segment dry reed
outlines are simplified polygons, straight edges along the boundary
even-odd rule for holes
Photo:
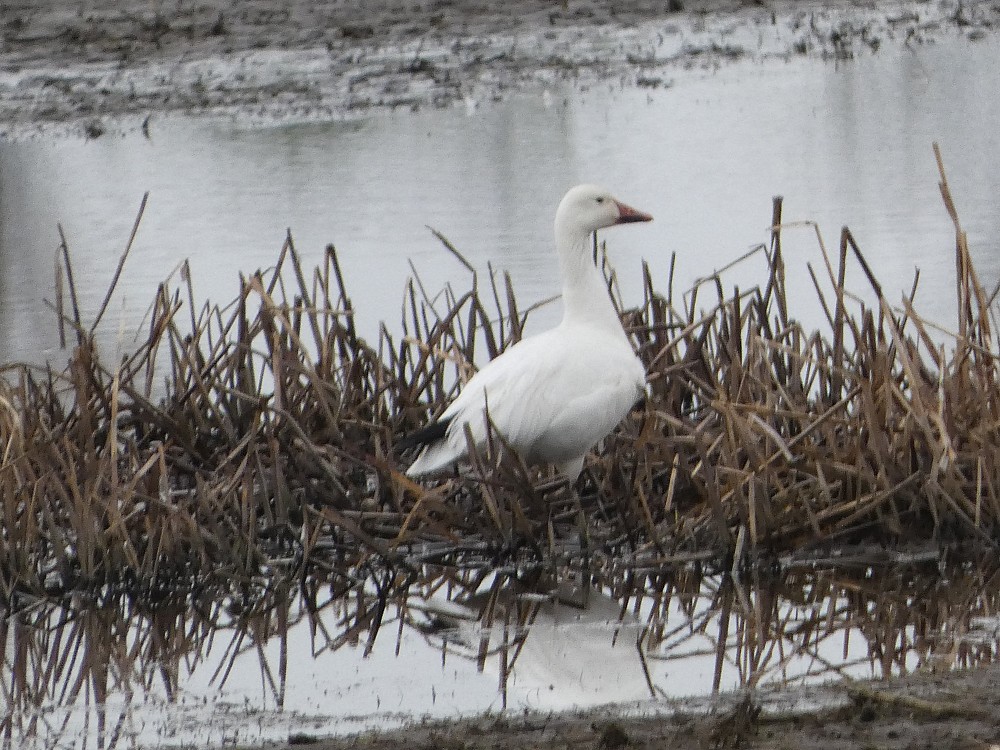
[[[551,475],[524,466],[497,441],[473,455],[471,471],[416,485],[399,471],[408,459],[394,453],[394,442],[441,410],[473,368],[518,339],[525,321],[508,278],[430,301],[415,283],[405,300],[402,339],[383,329],[374,347],[356,335],[352,305],[332,246],[321,266],[307,274],[289,236],[272,271],[243,278],[240,297],[227,306],[196,305],[190,284],[159,288],[144,343],[121,363],[104,363],[77,308],[69,251],[62,255],[70,312],[62,319],[77,336],[72,360],[63,372],[11,364],[0,384],[0,492],[4,542],[0,550],[0,592],[7,601],[123,591],[153,607],[221,583],[247,605],[279,582],[315,599],[325,585],[336,595],[358,590],[359,570],[385,593],[404,591],[427,564],[496,569],[513,564],[539,568],[572,560],[600,578],[603,569],[624,563],[639,571],[693,559],[728,571],[814,544],[993,541],[1000,521],[1000,395],[990,299],[979,282],[941,169],[941,193],[955,224],[959,328],[953,353],[946,356],[910,304],[901,313],[890,306],[846,227],[835,257],[823,250],[832,297],[816,288],[831,327],[825,333],[804,330],[788,312],[781,248],[780,200],[775,202],[767,282],[726,295],[717,276],[685,298],[658,291],[647,269],[644,304],[621,315],[650,376],[650,396],[588,461],[578,503]],[[878,297],[877,307],[850,314],[844,269],[852,259],[861,265]]]

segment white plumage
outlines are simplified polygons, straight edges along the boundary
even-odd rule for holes
[[[645,371],[626,336],[609,296],[604,276],[594,264],[591,239],[593,231],[621,223],[649,221],[652,217],[623,204],[601,188],[582,184],[568,191],[556,211],[555,234],[563,282],[564,317],[557,327],[513,345],[489,363],[470,380],[436,422],[447,425],[444,430],[427,430],[437,438],[427,445],[406,472],[412,478],[440,470],[464,458],[467,452],[466,424],[477,446],[486,441],[486,413],[497,431],[529,463],[553,463],[572,482],[580,475],[586,453],[616,426],[645,392]]]

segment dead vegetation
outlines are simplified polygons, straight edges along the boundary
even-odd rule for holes
[[[717,276],[683,298],[660,292],[647,272],[644,304],[621,314],[649,373],[649,397],[589,461],[581,487],[582,525],[575,500],[553,477],[522,465],[498,443],[473,458],[471,471],[417,486],[399,472],[407,459],[394,454],[393,442],[440,410],[475,366],[519,338],[524,319],[509,282],[431,298],[414,285],[405,303],[402,340],[385,329],[374,346],[356,336],[351,303],[331,247],[322,266],[307,275],[289,237],[272,272],[245,277],[240,298],[226,306],[197,305],[189,285],[158,291],[143,345],[120,363],[103,362],[77,308],[69,253],[64,257],[66,327],[75,338],[72,362],[61,372],[11,364],[0,386],[0,490],[4,543],[0,551],[0,588],[6,601],[119,587],[153,602],[219,580],[251,589],[262,573],[283,570],[282,578],[308,588],[317,580],[348,590],[359,567],[388,566],[409,581],[428,563],[479,567],[560,560],[585,554],[595,575],[609,559],[637,571],[694,559],[727,569],[815,544],[991,541],[1000,520],[997,357],[989,297],[978,282],[942,171],[942,195],[955,221],[959,328],[952,352],[939,344],[911,305],[893,310],[847,228],[834,255],[813,273],[830,329],[805,331],[787,308],[781,250],[780,201],[776,201],[766,284],[725,294]],[[843,283],[848,263],[862,266],[880,300],[876,309],[856,307]]]
[[[829,329],[807,332],[788,309],[782,260],[780,201],[775,201],[766,283],[727,294],[717,275],[682,297],[645,274],[645,302],[621,315],[649,372],[649,397],[588,461],[577,499],[545,471],[526,467],[497,441],[473,457],[470,470],[419,486],[402,475],[396,440],[441,410],[473,368],[520,338],[525,316],[510,285],[491,274],[488,284],[431,298],[415,281],[404,304],[401,339],[385,329],[374,346],[359,338],[335,251],[329,247],[323,265],[307,273],[289,236],[273,270],[244,278],[240,297],[226,306],[196,303],[190,284],[159,288],[142,345],[119,363],[104,362],[94,342],[103,309],[87,327],[76,304],[71,257],[64,252],[59,306],[73,358],[63,371],[9,364],[0,380],[0,593],[6,603],[5,638],[21,645],[8,651],[3,688],[11,711],[0,724],[12,738],[13,711],[57,693],[70,703],[83,691],[99,704],[114,684],[161,682],[171,694],[187,654],[201,650],[219,627],[233,630],[226,663],[312,613],[334,607],[339,631],[322,633],[325,649],[373,639],[388,618],[433,632],[404,610],[409,592],[473,603],[483,624],[503,623],[512,640],[472,647],[476,660],[499,653],[512,665],[538,607],[505,599],[512,591],[549,590],[572,572],[620,602],[622,616],[648,608],[638,650],[670,645],[667,611],[675,600],[694,618],[706,570],[755,575],[780,567],[794,578],[805,549],[811,566],[869,569],[903,558],[870,545],[923,549],[911,562],[918,565],[992,548],[1000,519],[1000,394],[992,302],[977,279],[941,168],[941,192],[956,229],[958,336],[945,348],[909,303],[890,306],[847,228],[814,277]],[[727,583],[708,595],[712,612],[754,612],[745,627],[746,659],[763,658],[769,621],[826,599],[811,577],[780,597],[753,599]],[[829,589],[829,600],[855,597],[846,622],[897,591],[904,609],[923,598],[900,580],[887,590],[864,573],[860,581]],[[860,264],[879,302],[863,307],[845,288],[846,268]],[[261,666],[280,707],[287,663],[269,666]],[[905,663],[905,652],[869,653],[888,672]],[[882,644],[893,643],[906,623],[890,617]],[[745,663],[750,686],[764,673],[758,661]],[[978,608],[972,595],[958,603],[965,617]],[[720,632],[719,668],[728,633]]]

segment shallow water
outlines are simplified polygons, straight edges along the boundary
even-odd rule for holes
[[[444,718],[507,709],[545,712],[618,702],[644,713],[672,710],[670,700],[733,689],[812,685],[836,679],[896,676],[917,670],[972,666],[994,660],[1000,650],[997,578],[993,571],[939,570],[933,556],[922,565],[897,567],[884,561],[836,571],[805,569],[743,581],[699,574],[694,567],[663,568],[654,575],[639,574],[621,591],[593,590],[585,609],[558,603],[501,574],[481,576],[431,571],[404,596],[382,601],[375,593],[338,599],[314,609],[293,593],[241,612],[233,600],[204,607],[163,604],[153,613],[137,600],[104,593],[101,607],[77,598],[60,608],[37,605],[23,608],[5,632],[5,658],[0,670],[8,707],[4,735],[16,747],[70,747],[86,736],[89,747],[211,747],[391,727],[422,717]],[[379,628],[372,614],[384,605]]]
[[[937,44],[840,63],[800,60],[685,73],[657,88],[621,90],[608,84],[583,92],[553,89],[541,97],[513,96],[503,103],[375,116],[357,122],[258,128],[227,122],[153,120],[151,136],[111,134],[90,142],[56,137],[0,144],[0,324],[3,358],[61,361],[52,313],[42,300],[54,300],[54,268],[60,223],[69,243],[85,323],[96,314],[129,234],[143,192],[151,195],[129,262],[101,329],[103,342],[114,351],[126,350],[157,286],[185,259],[191,259],[196,295],[224,303],[237,295],[238,275],[273,263],[289,227],[307,262],[318,261],[325,243],[337,245],[363,333],[374,337],[381,319],[394,327],[411,261],[431,293],[450,281],[461,290],[470,276],[425,228],[429,224],[444,233],[483,274],[489,264],[512,275],[522,307],[558,293],[557,267],[550,251],[552,210],[566,188],[581,180],[600,182],[657,218],[654,224],[606,233],[626,301],[638,301],[641,260],[651,263],[659,289],[666,290],[671,254],[676,252],[678,293],[768,238],[772,195],[785,195],[784,221],[816,221],[833,250],[842,225],[849,225],[894,303],[911,285],[915,269],[922,269],[918,310],[947,325],[953,320],[953,229],[940,200],[931,142],[940,141],[953,190],[984,284],[990,288],[1000,276],[997,194],[1000,152],[995,124],[1000,114],[991,73],[1000,61],[1000,43],[944,40]],[[806,265],[823,269],[818,243],[811,228],[787,229],[784,238],[793,315],[817,326],[822,321]],[[726,279],[744,287],[762,280],[764,262],[757,258]],[[871,300],[859,268],[851,267],[848,284]],[[534,315],[534,326],[548,325],[559,315],[556,304]]]

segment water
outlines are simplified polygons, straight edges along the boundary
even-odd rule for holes
[[[1000,279],[996,200],[1000,153],[995,125],[1000,113],[990,74],[1000,60],[999,43],[944,41],[936,45],[873,56],[838,65],[816,61],[731,66],[714,73],[685,73],[665,88],[620,90],[608,84],[583,92],[554,89],[539,97],[515,97],[497,105],[372,116],[358,122],[249,129],[232,122],[153,120],[152,137],[109,135],[91,142],[58,137],[0,144],[0,326],[4,358],[60,361],[52,314],[42,300],[54,300],[54,263],[60,222],[69,241],[85,322],[96,313],[128,236],[143,192],[152,194],[133,251],[101,332],[103,342],[117,352],[127,349],[157,284],[188,257],[198,296],[224,302],[236,296],[238,275],[273,263],[288,228],[307,261],[317,261],[326,243],[338,246],[363,333],[374,337],[381,319],[394,326],[411,261],[432,293],[448,281],[465,288],[469,275],[435,240],[425,225],[441,230],[483,274],[488,262],[512,275],[522,305],[548,298],[558,291],[557,266],[550,249],[553,208],[567,187],[584,180],[608,184],[625,200],[655,215],[655,223],[606,233],[627,301],[638,299],[642,258],[649,262],[664,289],[672,252],[677,254],[679,291],[768,238],[772,195],[785,195],[785,221],[815,220],[832,248],[842,225],[849,225],[894,303],[911,284],[915,268],[923,270],[918,306],[926,316],[948,325],[953,319],[953,230],[939,197],[931,142],[941,142],[952,188],[986,287]],[[785,233],[793,314],[817,326],[821,321],[806,263],[822,268],[815,233],[799,227]],[[729,277],[743,287],[761,280],[762,261]],[[547,326],[559,316],[556,304],[534,315],[534,326]],[[868,292],[859,268],[850,269],[849,284],[862,294]]]
[[[93,747],[216,747],[391,727],[419,718],[443,718],[509,710],[546,712],[616,703],[645,714],[676,711],[674,699],[742,688],[765,688],[810,686],[836,679],[897,676],[919,670],[990,663],[1000,652],[1000,626],[995,615],[999,594],[995,569],[938,571],[933,555],[921,564],[896,566],[876,553],[865,563],[835,571],[801,568],[744,581],[699,574],[694,567],[662,567],[646,578],[641,572],[618,592],[594,591],[585,609],[555,603],[501,574],[483,576],[424,568],[421,579],[403,596],[380,600],[373,590],[309,607],[293,591],[241,612],[232,601],[210,600],[211,591],[196,596],[202,606],[162,603],[153,613],[136,599],[104,592],[100,606],[83,599],[68,600],[65,609],[37,605],[23,608],[4,633],[6,658],[0,673],[11,718],[4,731],[17,748],[70,747],[84,736]],[[783,700],[812,701],[817,697],[799,690]],[[384,605],[380,629],[372,612]]]
[[[145,190],[151,195],[129,263],[101,329],[104,347],[126,351],[157,285],[188,257],[198,298],[224,302],[236,296],[238,275],[273,263],[289,227],[306,260],[318,261],[325,243],[336,243],[364,333],[374,337],[380,320],[395,321],[411,260],[430,291],[449,281],[462,289],[469,276],[424,227],[439,228],[484,274],[488,262],[512,275],[522,306],[549,297],[559,287],[550,238],[553,208],[566,188],[582,179],[602,182],[657,221],[606,233],[626,301],[638,299],[642,259],[664,287],[672,253],[677,253],[680,290],[768,238],[772,195],[785,195],[785,220],[815,220],[832,248],[841,225],[849,224],[892,301],[909,288],[915,268],[923,270],[918,307],[947,325],[953,314],[953,229],[940,201],[931,141],[940,141],[956,199],[986,288],[1000,280],[996,195],[1000,156],[994,79],[1000,44],[944,43],[837,65],[807,60],[679,75],[672,85],[649,90],[557,90],[486,106],[373,116],[357,122],[249,129],[233,122],[153,120],[152,137],[108,135],[95,141],[47,138],[0,145],[0,349],[4,358],[64,361],[45,300],[52,300],[58,221],[69,243],[85,321],[97,312]],[[73,647],[107,643],[107,632],[128,633],[135,650],[126,655],[87,648],[88,659],[7,700],[27,700],[16,727],[38,718],[46,745],[68,745],[104,717],[106,738],[119,726],[117,746],[249,741],[301,731],[319,734],[504,707],[550,709],[712,692],[752,684],[794,684],[837,676],[891,675],[930,664],[972,664],[995,657],[995,621],[972,639],[973,615],[996,611],[996,593],[976,575],[916,583],[868,569],[851,578],[819,574],[742,589],[690,574],[644,594],[622,623],[620,598],[637,593],[599,591],[587,613],[524,599],[496,620],[485,620],[481,588],[448,599],[432,586],[392,603],[377,639],[351,601],[311,611],[292,596],[287,607],[292,626],[282,632],[266,612],[257,621],[224,611],[206,622],[186,608],[155,621],[123,600],[70,620],[39,605],[25,608],[31,625],[6,631],[2,685],[21,685],[12,675],[38,675]],[[784,235],[793,316],[821,322],[806,264],[823,269],[814,231],[790,226]],[[726,276],[743,288],[763,279],[759,258]],[[535,313],[532,326],[548,325],[558,316],[558,304]],[[95,713],[93,685],[109,687],[104,713]],[[95,668],[98,678],[76,682],[81,670]],[[864,293],[863,279],[855,266],[849,280]]]

